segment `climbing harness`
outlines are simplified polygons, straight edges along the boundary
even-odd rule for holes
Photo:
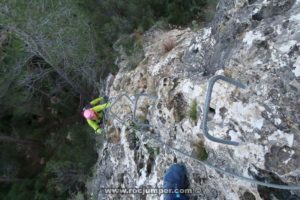
[[[152,139],[157,143],[166,147],[197,162],[226,175],[235,177],[241,180],[251,183],[267,187],[279,189],[290,190],[300,190],[300,185],[295,184],[293,185],[269,183],[249,178],[226,170],[216,166],[206,161],[199,160],[187,153],[179,149],[174,147],[157,137],[154,136],[159,134],[158,128],[151,125],[139,122],[136,118],[136,112],[139,98],[142,96],[147,97],[151,99],[157,99],[157,97],[150,95],[144,93],[135,95],[134,101],[130,98],[128,94],[124,93],[110,99],[110,101],[113,102],[110,107],[105,110],[104,119],[105,123],[109,119],[115,119],[123,125],[128,127],[125,120],[118,117],[111,109],[123,96],[134,106],[132,110],[132,114],[128,120],[132,122],[135,125],[129,127],[133,129],[137,131],[141,131],[141,128],[147,129],[151,128],[152,130],[156,129],[154,132],[158,134],[143,134],[144,137]],[[215,142],[224,144],[237,146],[239,143],[234,141],[230,141],[217,138],[209,134],[207,124],[209,107],[211,99],[213,87],[216,81],[221,80],[225,81],[236,86],[240,88],[246,88],[243,84],[230,78],[219,75],[212,77],[209,81],[206,98],[204,106],[203,119],[201,127],[204,133],[204,136],[208,139]]]

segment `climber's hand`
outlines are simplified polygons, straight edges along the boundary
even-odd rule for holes
[[[102,129],[98,128],[95,132],[95,134],[101,134],[102,133]]]
[[[105,102],[108,102],[109,101],[109,97],[105,95],[103,98]]]

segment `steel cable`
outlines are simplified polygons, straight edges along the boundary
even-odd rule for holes
[[[232,176],[244,181],[263,186],[272,188],[288,190],[300,190],[300,185],[295,184],[293,185],[285,185],[281,184],[269,183],[253,179],[231,172],[225,170],[210,163],[206,161],[199,160],[195,158],[189,154],[168,144],[160,139],[153,136],[153,134],[147,134],[146,137],[148,137],[160,144],[191,159],[219,172],[227,175]],[[135,95],[135,102],[133,102],[127,93],[119,94],[116,98],[111,98],[110,100],[114,99],[114,101],[109,108],[106,109],[104,117],[105,116],[106,122],[109,118],[113,119],[117,119],[123,126],[128,126],[128,124],[120,118],[115,113],[111,112],[111,108],[124,96],[129,99],[133,106],[133,114],[131,118],[135,126],[131,126],[129,127],[137,131],[142,131],[136,127],[146,128],[150,128],[155,129],[155,127],[149,124],[139,123],[135,118],[137,106],[137,102],[140,96],[145,96],[153,99],[157,97],[150,95],[144,93]],[[228,78],[223,76],[215,76],[210,81],[208,88],[204,109],[205,114],[204,115],[203,124],[202,128],[204,132],[208,130],[206,124],[208,111],[211,98],[212,88],[213,90],[213,85],[217,80],[221,79],[226,81],[239,87],[243,88],[245,87],[241,83]],[[230,141],[225,141],[221,139],[209,136],[207,138],[211,140],[216,142],[225,144],[238,145],[238,143]],[[159,135],[159,128],[157,126],[156,135]]]

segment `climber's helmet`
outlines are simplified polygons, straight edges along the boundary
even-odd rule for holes
[[[85,111],[84,109],[83,116],[87,119],[89,119],[96,120],[98,117],[95,111],[91,109],[86,109]]]

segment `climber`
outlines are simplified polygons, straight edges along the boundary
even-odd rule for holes
[[[95,99],[88,104],[88,105],[84,107],[83,111],[83,115],[86,119],[88,124],[94,129],[96,134],[101,134],[102,132],[103,121],[104,113],[105,109],[109,107],[112,104],[108,102],[108,97],[106,96],[103,97],[100,97]],[[103,104],[99,104],[103,99],[105,103]],[[98,104],[100,105],[97,105]]]
[[[180,193],[180,191],[181,191],[188,188],[189,184],[188,177],[187,179],[187,174],[185,166],[182,164],[174,164],[170,166],[170,167],[167,171],[164,176],[163,188],[166,189],[173,191],[164,195],[164,200],[188,200],[189,198],[184,193]]]

